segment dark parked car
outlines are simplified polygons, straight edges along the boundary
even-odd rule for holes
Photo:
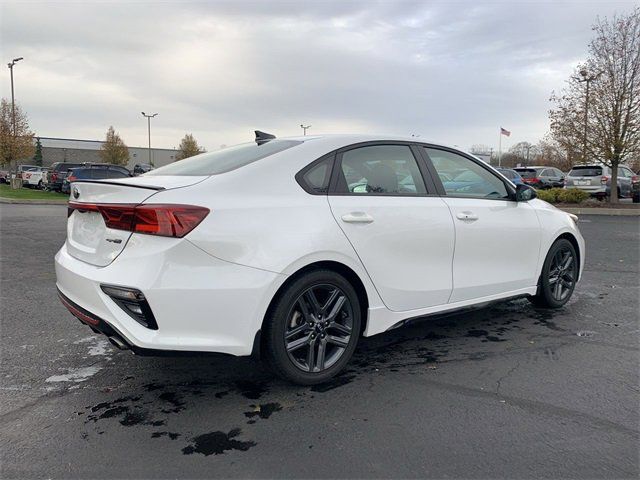
[[[557,168],[542,166],[532,166],[530,167],[517,167],[512,170],[516,171],[522,178],[524,183],[537,189],[560,188],[564,187],[565,183],[565,174]]]
[[[93,164],[88,166],[71,169],[63,182],[61,189],[62,193],[70,193],[70,184],[77,180],[115,179],[130,177],[132,176],[130,171],[126,168],[121,166],[100,164],[98,165]]]
[[[136,164],[134,167],[133,171],[133,175],[135,176],[140,175],[144,173],[146,173],[154,169],[155,167],[149,164]]]
[[[61,191],[62,186],[63,182],[67,175],[69,170],[74,168],[78,168],[83,166],[86,164],[82,163],[54,162],[51,167],[47,177],[47,188],[52,191]]]
[[[522,184],[524,183],[522,178],[519,173],[512,169],[504,168],[497,168],[498,173],[499,172],[508,179],[515,185]]]

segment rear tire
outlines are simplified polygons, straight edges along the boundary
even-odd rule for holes
[[[311,385],[325,382],[343,370],[354,353],[360,335],[361,315],[358,297],[354,288],[342,275],[330,270],[314,270],[302,275],[291,283],[278,297],[265,319],[263,330],[263,337],[264,358],[272,370],[279,376],[294,383],[302,385]]]
[[[566,239],[562,238],[556,241],[551,247],[544,262],[536,295],[529,299],[535,305],[548,308],[559,308],[567,303],[571,297],[576,285],[578,274],[578,258],[574,247],[572,243]]]

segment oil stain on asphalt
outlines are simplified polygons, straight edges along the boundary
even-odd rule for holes
[[[195,453],[199,453],[206,456],[213,455],[218,455],[230,450],[246,451],[257,444],[252,441],[242,441],[234,439],[242,433],[240,429],[236,428],[226,433],[221,431],[217,431],[197,436],[192,439],[193,444],[182,449],[183,454],[188,455]]]

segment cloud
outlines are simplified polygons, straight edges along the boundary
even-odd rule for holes
[[[632,2],[558,2],[526,3],[436,2],[236,2],[190,3],[89,2],[77,3],[3,3],[0,10],[2,58],[26,57],[15,69],[17,98],[30,116],[32,127],[39,135],[99,139],[112,124],[130,146],[146,143],[146,124],[139,111],[159,112],[152,124],[154,145],[175,147],[185,132],[192,132],[209,149],[248,140],[254,127],[284,135],[300,134],[299,123],[313,124],[311,132],[384,132],[420,136],[464,147],[477,143],[495,145],[500,125],[514,131],[509,141],[538,140],[546,131],[549,92],[559,88],[576,63],[585,56],[591,26],[597,15],[605,16],[632,8]],[[2,76],[2,96],[9,96],[8,70]]]

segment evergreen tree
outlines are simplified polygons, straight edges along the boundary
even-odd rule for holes
[[[129,158],[128,148],[121,138],[114,130],[113,126],[110,126],[106,134],[106,138],[100,150],[100,156],[103,162],[118,165],[127,165]]]
[[[205,149],[199,146],[196,140],[192,134],[186,134],[183,138],[180,143],[179,150],[176,156],[176,160],[180,160],[200,154],[205,152]]]
[[[36,140],[35,153],[33,159],[34,163],[39,166],[42,166],[43,164],[42,145],[39,137],[37,137]]]

